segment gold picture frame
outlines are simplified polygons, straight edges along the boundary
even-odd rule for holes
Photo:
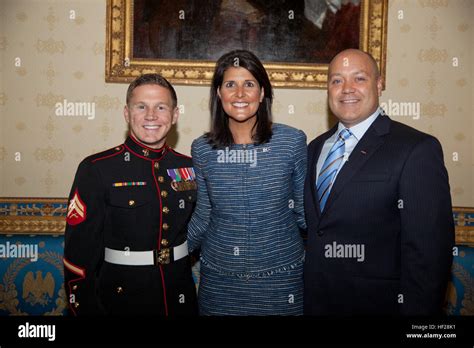
[[[210,85],[215,65],[214,61],[159,59],[133,59],[133,16],[134,4],[133,0],[107,0],[106,23],[106,57],[105,78],[106,82],[116,82],[121,83],[130,82],[139,75],[146,73],[159,73],[173,83],[188,85]],[[359,48],[372,54],[377,62],[383,77],[385,77],[386,65],[387,24],[388,0],[361,0],[360,9]],[[274,87],[300,88],[313,88],[322,89],[326,88],[328,64],[280,63],[269,63],[264,64]]]

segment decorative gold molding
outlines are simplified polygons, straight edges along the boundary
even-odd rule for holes
[[[45,234],[62,235],[66,227],[65,217],[67,209],[67,198],[0,198],[0,234],[30,234],[41,235]]]
[[[46,234],[63,235],[66,226],[65,219],[68,203],[67,198],[4,198],[0,197],[0,234]],[[453,207],[453,213],[455,225],[456,237],[456,245],[463,245],[474,246],[474,207]]]
[[[456,244],[462,245],[466,245],[474,247],[474,207],[453,207],[453,213],[455,222],[456,234]]]
[[[107,0],[106,23],[106,71],[105,78],[106,82],[129,82],[141,74],[154,72],[162,75],[172,83],[190,85],[210,85],[215,65],[213,61],[195,61],[136,59],[132,58],[133,0]],[[388,0],[362,0],[361,5],[360,38],[360,48],[371,53],[378,63],[382,76],[385,77],[386,65],[387,25]],[[313,88],[326,89],[328,64],[301,64],[269,63],[265,65],[273,86],[278,87],[301,88]]]
[[[50,219],[46,217],[35,218],[27,217],[8,217],[4,218],[0,218],[0,234],[54,234],[63,235],[66,225],[64,217],[58,218],[54,218]]]

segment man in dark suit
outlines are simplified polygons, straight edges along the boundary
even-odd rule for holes
[[[443,302],[452,260],[452,250],[454,242],[454,229],[448,175],[444,165],[441,145],[436,138],[390,119],[379,106],[382,82],[375,60],[367,53],[353,48],[341,52],[330,62],[328,76],[328,98],[330,108],[339,121],[338,125],[310,142],[308,154],[308,172],[305,184],[305,206],[308,229],[308,240],[304,274],[305,282],[304,309],[306,315],[430,315],[440,313]]]

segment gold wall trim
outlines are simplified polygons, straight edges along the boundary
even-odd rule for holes
[[[4,198],[0,197],[0,234],[54,234],[59,235],[63,234],[66,226],[65,220],[67,209],[67,198],[35,198],[29,197],[9,198],[11,197]],[[453,207],[453,214],[455,223],[456,237],[456,244],[474,246],[474,207]]]
[[[455,224],[456,232],[456,244],[474,246],[474,207],[453,207],[453,212]]]
[[[66,225],[65,218],[67,210],[67,198],[0,198],[0,234],[43,235],[63,235]]]

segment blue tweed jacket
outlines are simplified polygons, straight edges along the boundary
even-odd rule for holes
[[[246,145],[236,144],[224,149],[213,149],[202,135],[192,143],[192,154],[198,187],[197,205],[188,228],[188,246],[191,251],[201,248],[201,263],[222,273],[244,277],[258,277],[270,275],[274,272],[292,268],[304,261],[304,250],[299,228],[306,229],[303,202],[303,191],[306,172],[307,150],[305,133],[287,125],[273,124],[273,137],[268,143],[257,145]]]

